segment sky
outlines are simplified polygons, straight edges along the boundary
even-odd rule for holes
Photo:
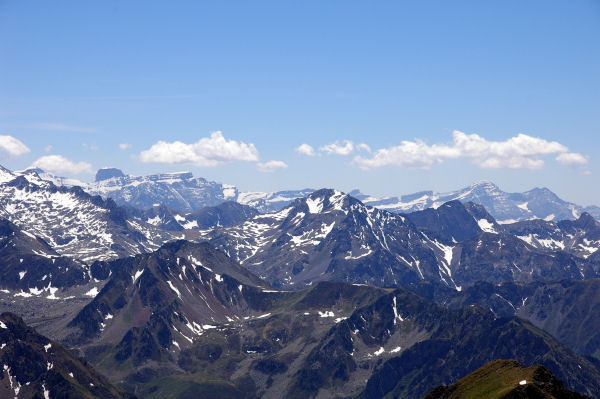
[[[262,1],[12,1],[0,0],[0,164],[14,171],[36,166],[60,175],[91,182],[98,167],[116,167],[135,175],[187,170],[202,178],[238,186],[243,192],[328,187],[349,191],[356,188],[373,195],[401,195],[423,190],[443,192],[460,188],[480,180],[491,180],[507,192],[520,192],[536,187],[548,187],[564,199],[583,205],[600,204],[600,2],[596,0],[567,1]]]

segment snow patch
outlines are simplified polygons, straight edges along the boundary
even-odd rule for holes
[[[306,198],[306,203],[309,209],[309,213],[316,214],[321,212],[323,208],[323,199],[319,198],[311,199],[313,198]]]
[[[497,234],[497,232],[494,228],[492,223],[491,223],[486,219],[481,219],[477,222],[479,226],[484,232],[493,233]]]
[[[167,280],[167,282],[170,287],[177,295],[181,300],[181,295],[178,289],[172,284],[170,280]]]
[[[139,270],[135,272],[134,276],[132,276],[133,283],[135,283],[138,278],[142,275],[145,269],[141,269],[143,270]]]
[[[324,318],[329,317],[335,317],[335,314],[331,311],[327,311],[323,312],[319,311],[318,313],[320,317]]]

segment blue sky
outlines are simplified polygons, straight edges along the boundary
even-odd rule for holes
[[[538,186],[548,187],[564,198],[584,205],[600,203],[600,186],[595,184],[600,173],[600,1],[492,1],[367,2],[341,1],[275,2],[116,1],[90,2],[0,1],[0,164],[13,170],[36,164],[82,180],[91,180],[97,167],[114,166],[134,175],[188,169],[198,176],[239,186],[243,190],[274,190],[311,187],[357,188],[376,195],[400,195],[426,189],[445,192],[481,180],[491,180],[507,191],[522,191]],[[312,146],[314,157],[297,152],[301,144]]]

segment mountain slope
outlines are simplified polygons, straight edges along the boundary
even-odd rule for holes
[[[497,358],[512,358],[523,364],[542,364],[563,381],[568,388],[595,397],[600,397],[599,371],[593,364],[576,355],[548,334],[517,318],[497,318],[490,312],[474,306],[434,314],[433,321],[431,313],[412,316],[416,321],[433,323],[430,333],[425,339],[386,361],[372,374],[360,398],[406,397],[421,397],[437,385],[450,383]],[[383,328],[377,330],[385,333]]]
[[[160,373],[160,368],[173,369],[178,352],[187,348],[199,337],[215,327],[217,323],[227,323],[257,314],[262,305],[261,292],[270,288],[265,283],[207,244],[194,244],[184,241],[176,241],[165,245],[155,252],[109,262],[112,277],[95,298],[76,315],[69,325],[70,329],[65,341],[71,345],[81,345],[100,368],[113,378],[121,378],[148,366],[146,373]]]
[[[437,257],[444,259],[443,248],[419,232],[414,225],[403,216],[365,206],[359,201],[336,190],[322,189],[296,201],[282,211],[257,216],[231,228],[218,229],[209,236],[210,242],[252,271],[276,286],[297,289],[323,280],[374,284],[380,286],[394,286],[424,278],[437,280],[442,279],[453,286],[452,277],[445,266],[440,264]]]
[[[503,226],[505,231],[518,237],[529,244],[537,248],[555,250],[562,250],[575,255],[579,257],[586,258],[595,252],[600,248],[600,222],[596,221],[590,214],[584,212],[577,220],[563,220],[559,222],[553,222],[541,220],[522,221],[517,223],[507,224]]]
[[[550,336],[518,318],[497,318],[490,312],[475,306],[454,310],[436,305],[402,289],[386,290],[344,283],[322,283],[304,290],[291,292],[260,292],[263,313],[223,323],[214,323],[215,327],[195,337],[191,345],[172,352],[181,370],[140,372],[127,378],[128,384],[140,384],[140,392],[149,398],[184,397],[192,392],[206,392],[211,390],[215,396],[276,398],[379,397],[389,394],[410,398],[419,398],[438,385],[452,382],[498,357],[512,357],[525,364],[543,364],[565,382],[567,387],[600,397],[600,373],[590,362],[578,357]]]
[[[484,232],[497,232],[500,228],[493,217],[489,214],[483,206],[468,202],[464,204],[457,200],[452,200],[440,206],[435,209],[431,208],[424,210],[402,215],[407,218],[417,226],[420,230],[425,232],[430,236],[435,236],[447,242],[459,242],[476,236]]]
[[[490,399],[513,398],[581,399],[585,399],[587,397],[565,389],[561,381],[557,379],[543,366],[526,367],[513,360],[497,360],[487,364],[450,386],[439,386],[426,395],[424,399],[433,399],[486,398]]]
[[[205,230],[220,227],[226,227],[235,225],[244,221],[258,214],[257,210],[249,206],[240,204],[232,201],[227,201],[215,206],[207,206],[192,212],[187,213],[172,209],[164,205],[158,205],[146,210],[142,210],[130,207],[126,208],[128,215],[135,218],[162,229],[174,231],[181,231],[187,229],[196,229]]]
[[[156,252],[111,262],[112,277],[94,299],[70,323],[70,335],[65,338],[65,342],[78,346],[95,365],[113,379],[125,380],[132,384],[146,383],[155,378],[180,372],[180,367],[190,369],[197,360],[188,356],[195,346],[208,342],[219,342],[230,332],[242,333],[248,340],[242,347],[246,355],[263,350],[274,344],[266,343],[261,334],[249,336],[247,332],[254,323],[270,320],[271,314],[282,313],[302,319],[306,318],[303,312],[307,309],[312,309],[314,323],[322,320],[314,309],[329,311],[334,307],[337,315],[349,314],[353,307],[371,301],[382,293],[378,288],[347,285],[340,287],[332,284],[315,287],[309,292],[282,292],[272,290],[260,280],[207,244],[192,244],[181,240],[165,245]],[[280,334],[275,331],[266,334]]]
[[[422,282],[407,288],[437,303],[453,308],[459,308],[471,305],[477,305],[489,310],[499,317],[518,316],[529,321],[537,327],[551,334],[561,342],[580,355],[600,359],[600,321],[597,316],[600,309],[600,279],[590,279],[581,281],[539,282],[527,284],[506,283],[498,284],[479,282],[459,293],[438,284]]]
[[[60,254],[88,262],[99,259],[110,259],[122,256],[127,256],[155,249],[164,242],[174,238],[172,234],[163,231],[145,223],[127,219],[125,212],[112,201],[91,196],[78,187],[69,188],[56,186],[49,182],[33,178],[37,175],[19,176],[5,171],[0,183],[0,216],[7,219],[22,229],[41,238]]]
[[[67,257],[61,256],[44,241],[37,237],[20,229],[8,220],[0,218],[0,287],[6,290],[19,290],[23,296],[45,293],[52,297],[58,288],[84,284],[89,281],[88,269],[85,264]]]
[[[284,397],[293,375],[314,347],[327,333],[334,326],[352,313],[353,309],[371,303],[383,294],[383,290],[372,287],[338,283],[320,283],[304,291],[284,292],[259,292],[263,308],[259,316],[247,316],[233,322],[218,325],[196,339],[193,346],[182,350],[177,362],[185,374],[178,373],[147,382],[140,392],[150,398],[159,398],[167,396],[184,397],[189,392],[208,392],[215,397],[246,397],[279,398]]]
[[[99,374],[84,361],[75,356],[61,345],[38,334],[24,323],[18,316],[10,313],[1,313],[0,318],[0,363],[3,367],[0,371],[0,397],[39,398],[126,398],[133,397],[115,387],[103,376]]]

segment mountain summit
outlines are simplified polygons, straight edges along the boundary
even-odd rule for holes
[[[95,177],[95,181],[97,182],[108,179],[113,178],[125,177],[125,175],[120,169],[114,168],[104,168],[98,170]]]

